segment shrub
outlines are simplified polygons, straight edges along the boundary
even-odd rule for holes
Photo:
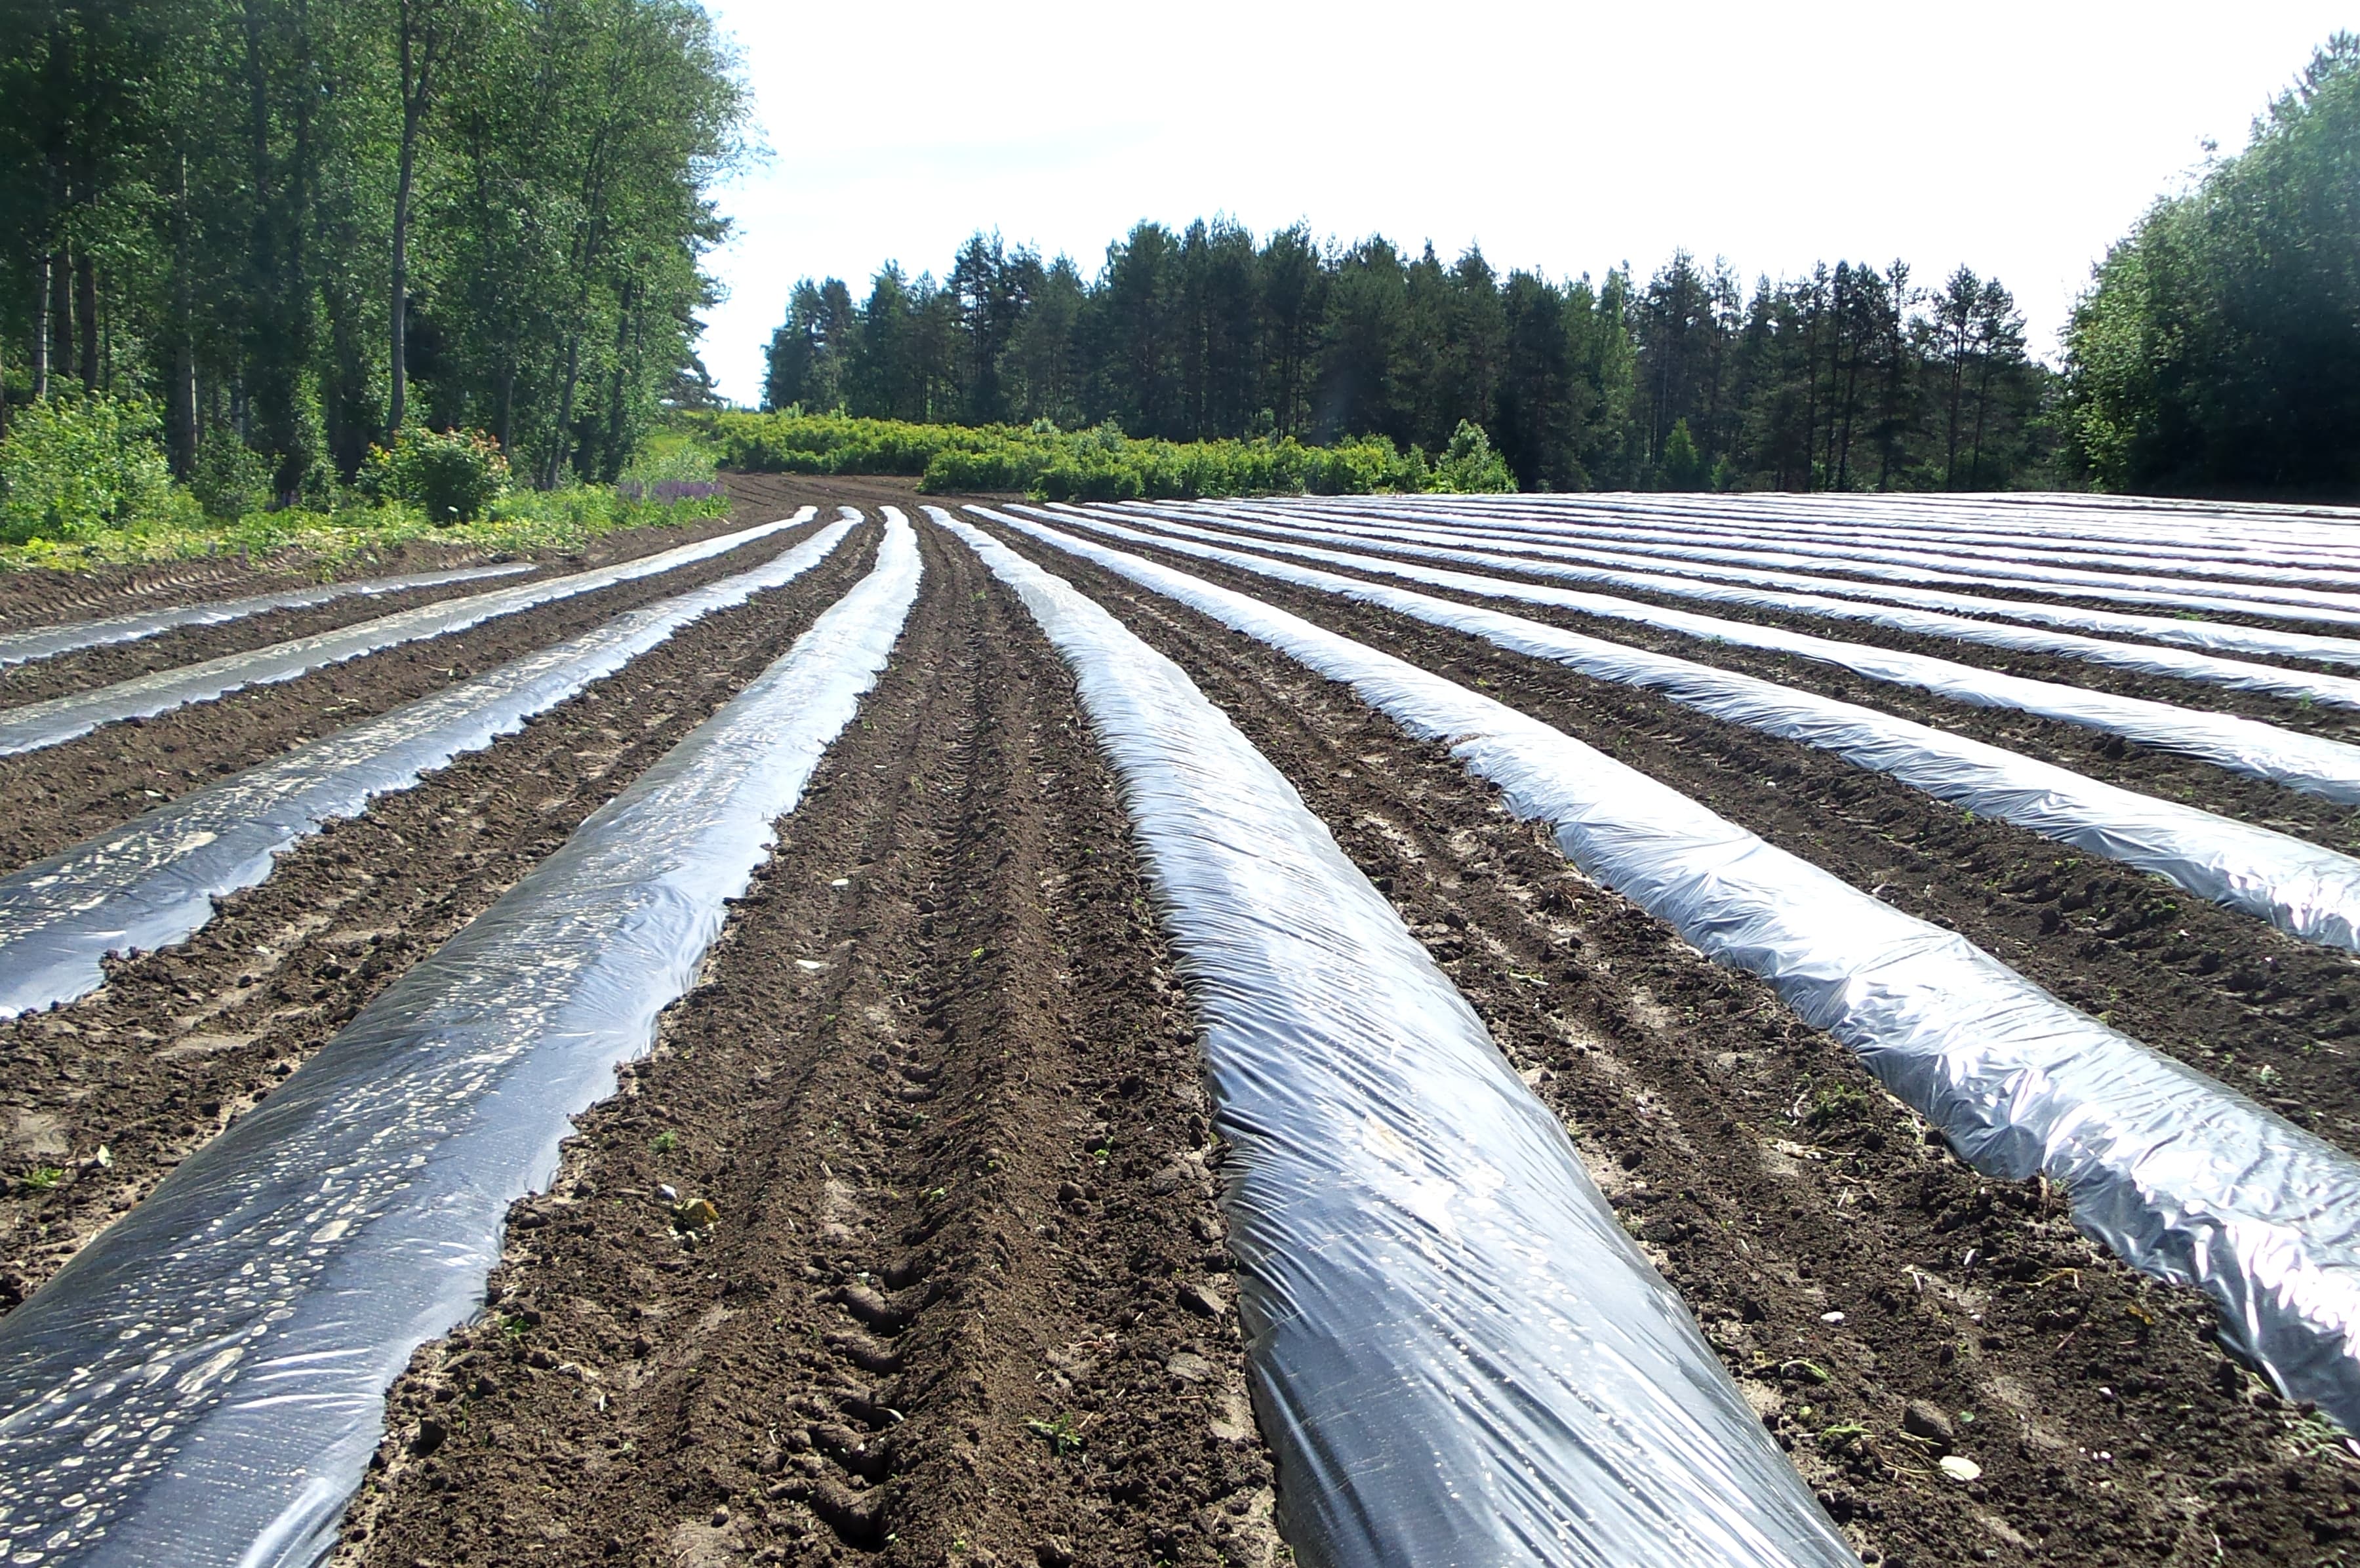
[[[170,510],[175,499],[155,408],[143,399],[67,394],[35,401],[19,411],[5,442],[0,444],[0,543],[20,544],[36,538],[56,541],[78,540],[126,527],[143,515]]]
[[[1426,487],[1433,491],[1457,493],[1510,493],[1517,489],[1514,478],[1503,459],[1491,446],[1482,428],[1462,419],[1436,466]]]
[[[267,510],[273,499],[271,464],[227,430],[217,427],[206,435],[198,451],[190,488],[208,516],[219,520],[231,520]]]
[[[417,426],[406,426],[396,434],[392,449],[373,446],[361,469],[362,488],[380,499],[398,499],[418,505],[437,526],[475,521],[509,489],[509,464],[493,437],[479,431],[438,432]]]

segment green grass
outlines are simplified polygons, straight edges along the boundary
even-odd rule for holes
[[[329,512],[293,509],[222,520],[207,518],[194,507],[164,509],[161,514],[134,517],[126,525],[64,541],[36,540],[0,547],[0,570],[67,569],[226,556],[283,564],[290,557],[324,575],[355,561],[366,561],[415,542],[501,553],[572,549],[614,529],[683,525],[722,515],[727,506],[721,499],[653,503],[625,502],[607,486],[578,486],[548,492],[519,490],[499,499],[480,521],[438,527],[418,508],[403,504],[352,504]]]

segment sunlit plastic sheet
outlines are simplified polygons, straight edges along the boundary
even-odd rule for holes
[[[2023,576],[1975,576],[1956,572],[1876,563],[1848,553],[1842,560],[1784,552],[1760,544],[1668,544],[1614,538],[1614,547],[1624,552],[1681,560],[1776,567],[1841,575],[1866,583],[1950,587],[2145,606],[2177,612],[2218,614],[2322,625],[2360,626],[2360,611],[2274,604],[2208,594],[2205,585],[2191,580],[2183,587],[2167,590],[2118,587],[2067,587]],[[1504,529],[1546,540],[1601,542],[1597,532],[1568,521],[1539,518],[1513,521],[1468,512],[1462,521],[1499,541]],[[1839,584],[1830,584],[1828,591],[1841,591]]]
[[[1331,506],[1312,510],[1194,503],[1179,506],[1131,502],[1119,509],[1127,514],[1164,516],[1196,523],[1218,519],[1232,529],[1290,533],[1314,528],[1368,540],[1398,539],[1426,545],[1509,553],[1500,562],[1527,572],[1539,570],[1524,557],[1540,556],[1554,564],[1580,563],[1604,570],[1579,572],[1554,565],[1547,575],[1722,602],[1754,603],[1699,586],[1733,584],[1788,592],[1792,601],[1760,600],[1761,605],[1838,619],[1876,620],[1829,595],[1869,601],[1876,609],[1900,605],[1957,618],[1987,618],[2120,638],[2138,638],[2210,652],[2360,664],[2360,640],[2292,630],[1876,584],[1572,545],[1519,530],[1444,526],[1391,508],[1371,505],[1366,510]],[[1983,641],[1947,623],[1933,634]]]
[[[1232,1145],[1226,1201],[1257,1409],[1277,1458],[1282,1529],[1298,1561],[1328,1568],[1371,1564],[1851,1564],[1854,1563],[1669,1290],[1628,1240],[1554,1118],[1515,1077],[1467,1003],[1285,781],[1180,672],[1065,583],[931,507],[1019,594],[1076,678],[1083,704],[1122,782],[1129,815],[1205,1032],[1204,1055],[1220,1130]]]
[[[753,543],[794,524],[781,520],[617,565],[400,611],[365,622],[151,674],[85,692],[0,711],[0,756],[60,745],[110,722],[148,718],[248,686],[289,681],[316,669],[402,644],[464,630],[487,620],[575,596],[672,571]]]
[[[691,986],[705,951],[817,763],[881,671],[919,585],[911,525],[890,510],[877,566],[751,685],[600,811],[497,903],[392,986],[265,1102],[194,1155],[0,1324],[0,1501],[12,1541],[39,1543],[44,1562],[123,1568],[279,1568],[318,1561],[382,1433],[384,1394],[415,1349],[478,1310],[508,1204],[549,1179],[572,1114],[612,1091],[612,1068],[650,1048],[659,1012]]]
[[[1740,559],[1869,577],[1899,572],[1905,581],[1931,581],[2039,592],[2058,597],[2084,597],[2158,603],[2157,594],[2178,599],[2199,599],[2234,613],[2348,624],[2360,618],[2360,593],[2236,582],[2211,576],[2178,576],[2132,571],[2108,572],[1986,560],[1977,555],[1892,548],[1876,530],[1862,529],[1852,540],[1819,543],[1766,538],[1757,543],[1732,532],[1681,527],[1521,515],[1518,525],[1550,534],[1564,534],[1642,554],[1667,552],[1695,554],[1715,549],[1736,551]]]
[[[2173,541],[2138,543],[2029,537],[1933,525],[1913,508],[1855,509],[1848,515],[1741,514],[1666,508],[1605,518],[1578,503],[1561,506],[1537,497],[1495,503],[1494,515],[1556,519],[1579,528],[1721,543],[1791,543],[1797,547],[1866,543],[1886,548],[1908,547],[1947,556],[1966,550],[1978,566],[1995,560],[2038,567],[2093,568],[2103,573],[2159,572],[2279,587],[2299,583],[2329,589],[2360,587],[2360,571],[2339,555],[2294,549],[2234,550]]]
[[[280,853],[332,819],[357,815],[374,797],[407,787],[462,752],[479,750],[658,645],[691,621],[791,582],[831,554],[855,524],[841,520],[760,567],[630,611],[592,630],[323,739],[167,805],[47,861],[0,878],[0,1018],[74,999],[103,983],[102,958],[111,952],[157,948],[182,939],[212,919],[214,898],[264,881]]]
[[[1666,630],[1709,641],[1762,649],[1831,664],[1869,679],[1917,687],[1972,706],[2018,710],[2197,758],[2207,762],[2346,804],[2360,803],[2360,747],[2242,718],[1988,670],[1928,655],[1819,637],[1778,627],[1712,617],[1630,599],[1417,565],[1412,563],[1276,540],[1246,540],[1179,523],[1164,523],[1165,532],[1240,544],[1491,598],[1536,604]]]
[[[2345,512],[2344,521],[2276,521],[2243,510],[2178,517],[2143,511],[2098,521],[2067,495],[2010,496],[2016,506],[1976,506],[1972,497],[1927,495],[1901,498],[1841,494],[1713,496],[1666,492],[1616,497],[1598,494],[1407,498],[1429,514],[1503,508],[1569,518],[1690,522],[1746,538],[1763,527],[1805,530],[1874,524],[1882,533],[1908,539],[1954,533],[2030,546],[2180,554],[2191,559],[2290,561],[2300,565],[2360,566],[2360,512]]]
[[[1856,602],[1816,594],[1730,586],[1654,572],[1617,570],[1566,564],[1592,553],[1540,545],[1468,547],[1477,541],[1419,528],[1361,524],[1350,514],[1334,521],[1269,521],[1221,509],[1129,506],[1122,513],[1196,526],[1216,521],[1233,536],[1243,533],[1379,549],[1421,560],[1444,562],[1826,620],[1841,620],[2013,652],[2052,655],[2136,674],[2160,675],[2293,699],[2360,708],[2360,679],[2289,669],[2176,648],[2162,649],[1979,620],[1963,616]],[[2360,641],[2313,639],[2310,642],[2344,642],[2353,662],[2360,662]],[[1546,554],[1543,559],[1501,553],[1502,547]],[[2292,639],[2300,634],[2262,632],[2262,636]]]
[[[1570,862],[1666,923],[1714,959],[1765,977],[1802,1018],[1843,1040],[1896,1094],[1928,1117],[1979,1171],[2016,1181],[2044,1174],[2070,1192],[2078,1226],[2139,1269],[2204,1291],[2220,1310],[2224,1335],[2290,1398],[2313,1401],[2348,1430],[2360,1431],[2360,1163],[2210,1079],[2063,1003],[1958,935],[1909,916],[1756,837],[1661,784],[1501,703],[1274,608],[1150,561],[1021,522],[1022,531],[1178,601],[1344,684],[1415,737],[1446,741],[1469,770],[1498,785],[1515,816],[1549,824]],[[1668,1549],[1651,1561],[1667,1563],[1699,1560]]]
[[[1152,534],[1075,512],[1062,520],[1108,535],[1238,567],[1479,637],[1515,652],[1564,664],[1593,678],[1650,690],[1717,718],[1821,749],[1939,797],[2121,863],[2161,875],[2194,894],[2268,920],[2280,929],[2312,941],[2360,951],[2360,862],[2285,834],[2130,791],[1995,747],[1855,705],[1477,607],[1196,542]],[[1007,513],[973,509],[1022,529],[1040,526]]]
[[[264,613],[310,608],[347,597],[377,596],[530,573],[537,569],[532,564],[506,564],[427,572],[385,578],[325,584],[240,598],[139,611],[82,621],[0,631],[0,668],[89,647],[142,640],[173,629],[220,624]]]

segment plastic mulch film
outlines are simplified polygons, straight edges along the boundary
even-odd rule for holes
[[[1928,494],[1906,499],[1836,495],[1721,497],[1664,493],[1616,500],[1601,496],[1485,496],[1467,509],[1446,498],[1413,498],[1429,516],[1461,509],[1487,512],[1507,508],[1526,515],[1710,530],[1742,542],[1776,532],[1799,537],[1822,536],[1872,525],[1885,542],[2025,548],[2045,554],[2095,553],[2149,564],[2166,570],[2202,570],[2204,564],[2282,565],[2300,569],[2360,567],[2360,527],[2310,524],[2284,526],[2248,517],[2224,513],[2193,524],[2092,525],[2072,519],[2073,509],[2050,506],[2038,514],[1960,509]]]
[[[1955,560],[1958,551],[1972,552],[1957,569],[1990,570],[1991,561],[2038,567],[2080,567],[2108,573],[2148,571],[2277,587],[2296,584],[2333,589],[2360,588],[2360,571],[2340,556],[2324,557],[2318,552],[2275,551],[2257,554],[2162,542],[2139,544],[2062,540],[2027,540],[1972,530],[1931,529],[1912,521],[1907,509],[1803,521],[1786,517],[1750,518],[1661,512],[1648,518],[1612,522],[1584,515],[1581,509],[1540,506],[1502,509],[1518,514],[1556,519],[1586,531],[1629,532],[1632,537],[1719,543],[1770,543],[1775,547],[1852,546],[1861,543],[1923,551]]]
[[[321,740],[181,798],[49,859],[0,878],[0,1018],[75,999],[99,987],[107,953],[158,948],[185,938],[213,918],[214,898],[257,884],[269,874],[277,856],[331,819],[356,816],[377,796],[407,788],[461,752],[481,749],[661,643],[691,621],[792,581],[833,552],[855,524],[838,521],[765,565],[625,613],[594,630]]]
[[[1495,784],[1516,816],[1549,824],[1570,862],[1666,922],[1715,960],[1766,977],[1801,1017],[1843,1040],[1896,1094],[1928,1117],[1979,1171],[2013,1181],[2045,1174],[2070,1193],[2077,1226],[2141,1270],[2203,1290],[2220,1310],[2223,1334],[2290,1398],[2314,1401],[2349,1431],[2360,1431],[2360,1162],[2206,1077],[2066,1005],[1957,934],[1918,920],[1762,839],[1666,786],[1495,700],[1256,600],[1154,563],[1046,530],[1024,531],[1165,595],[1342,683],[1417,738],[1443,740],[1470,770]]]
[[[1821,749],[1935,795],[2118,862],[2164,876],[2191,893],[2253,915],[2305,939],[2360,952],[2360,862],[2293,837],[2125,789],[1975,740],[1855,705],[1477,607],[1205,544],[1146,534],[1095,519],[1069,520],[1113,536],[1225,564],[1474,635],[1513,652],[1563,664],[1594,678],[1655,691],[1710,717]],[[1039,526],[1000,512],[985,512],[1024,529]]]
[[[676,569],[738,549],[798,524],[788,518],[613,565],[409,609],[350,626],[140,676],[85,692],[0,711],[0,757],[55,746],[109,723],[157,715],[248,686],[293,680],[314,669],[410,642],[461,631],[492,619]]]
[[[214,625],[268,612],[309,608],[350,596],[376,596],[529,573],[538,569],[532,564],[508,564],[435,571],[385,578],[332,583],[239,598],[116,615],[90,620],[0,631],[0,668],[29,662],[83,648],[142,640],[177,628]]]
[[[1835,573],[1855,577],[2039,593],[2053,597],[2106,599],[2325,624],[2360,625],[2360,593],[2243,584],[2205,577],[2086,571],[2015,563],[1988,563],[1975,556],[1879,547],[1875,531],[1863,531],[1858,543],[1816,543],[1785,541],[1753,543],[1734,533],[1531,518],[1514,525],[1553,537],[1607,543],[1630,553],[1757,564]]]
[[[38,1541],[45,1565],[104,1563],[110,1568],[283,1568],[320,1560],[382,1433],[384,1394],[416,1348],[478,1310],[508,1205],[552,1174],[571,1115],[612,1091],[614,1067],[650,1047],[659,1012],[694,983],[702,958],[819,761],[882,670],[918,587],[919,564],[911,525],[890,509],[877,565],[779,661],[578,830],[489,909],[396,982],[263,1102],[192,1156],[0,1324],[0,1500],[12,1541]]]
[[[1677,560],[1766,566],[1835,574],[1864,583],[1958,587],[2137,605],[2175,612],[2233,615],[2295,622],[2360,627],[2360,612],[2318,607],[2299,607],[2210,595],[2208,586],[2191,578],[2174,589],[2059,586],[2055,583],[2017,576],[1992,577],[1871,562],[1850,555],[1841,560],[1787,553],[1755,543],[1671,545],[1613,540],[1614,548],[1629,553]],[[1547,540],[1600,543],[1596,532],[1568,521],[1541,520],[1508,522],[1491,515],[1470,515],[1463,520],[1470,529],[1480,526],[1497,543],[1505,543],[1502,533],[1524,532]]]
[[[1194,503],[1179,506],[1126,503],[1124,513],[1164,516],[1198,523],[1219,518],[1227,527],[1269,532],[1324,530],[1337,535],[1508,553],[1497,561],[1518,570],[1683,597],[1794,610],[1825,618],[1874,620],[1889,606],[1935,611],[1943,620],[1894,624],[1966,641],[1986,641],[1983,634],[1953,622],[1976,617],[2121,638],[2135,638],[2211,652],[2360,664],[2360,640],[2299,631],[1843,580],[1788,572],[1647,556],[1542,541],[1524,534],[1403,521],[1400,513],[1373,507],[1365,511],[1330,507],[1315,512]],[[1738,598],[1721,584],[1786,591],[1777,600]],[[1572,570],[1560,563],[1581,563],[1600,570]],[[1844,599],[1870,600],[1869,614]],[[1524,557],[1546,557],[1546,569]]]
[[[1075,676],[1096,735],[1121,780],[1128,814],[1196,1014],[1220,1132],[1231,1144],[1226,1198],[1257,1415],[1276,1457],[1281,1527],[1298,1561],[1322,1568],[1371,1564],[1832,1565],[1856,1563],[1667,1288],[1624,1234],[1555,1119],[1517,1078],[1474,1013],[1293,789],[1181,672],[1066,584],[932,508],[1025,603]]]
[[[2360,804],[2360,747],[2243,718],[1998,672],[1924,654],[1820,637],[1774,626],[1727,620],[1625,598],[1423,566],[1397,560],[1281,541],[1244,540],[1185,524],[1166,523],[1164,529],[1188,538],[1196,535],[1490,598],[1524,602],[1647,626],[1713,642],[1767,650],[1842,668],[1865,678],[1915,687],[1972,706],[2016,710],[2117,736],[2345,804]],[[1062,508],[1054,516],[1083,515]]]

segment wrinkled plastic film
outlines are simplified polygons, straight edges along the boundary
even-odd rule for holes
[[[1430,512],[1551,520],[1552,525],[1714,541],[1860,543],[1951,555],[1963,547],[1974,553],[1966,559],[1983,570],[1985,561],[2016,561],[2038,568],[2077,566],[2210,576],[2276,587],[2310,583],[2333,587],[2360,586],[2353,530],[2316,535],[2302,543],[2263,537],[2196,539],[2156,534],[2143,539],[2092,538],[2077,532],[1996,528],[1982,518],[1941,521],[1918,499],[1843,506],[1824,496],[1773,507],[1728,505],[1734,499],[1662,496],[1653,505],[1599,505],[1596,498],[1545,495],[1489,497],[1474,507],[1416,508]],[[1725,504],[1693,504],[1702,499]]]
[[[691,621],[793,581],[835,550],[855,524],[838,521],[763,566],[626,613],[598,628],[321,740],[181,798],[49,859],[0,878],[0,1018],[76,999],[104,982],[103,959],[111,952],[150,950],[180,941],[212,919],[214,899],[264,881],[279,854],[331,819],[356,816],[376,797],[407,787],[462,752],[478,750],[628,663]]]
[[[1455,601],[1076,515],[1066,520],[1104,534],[1232,565],[1484,639],[1509,651],[1566,665],[1591,678],[1653,690],[1710,717],[1815,747],[1942,798],[2124,864],[2166,877],[2189,892],[2262,918],[2302,938],[2360,952],[2360,861],[2284,834],[2127,790],[1993,746],[1852,704]],[[978,511],[1031,532],[1040,524],[978,507]]]
[[[2244,593],[2258,586],[2271,598],[2289,587],[2344,590],[2342,609],[2360,608],[2348,593],[2360,586],[2360,573],[2300,557],[2262,560],[2202,555],[2178,546],[2092,545],[2052,541],[2038,547],[1988,535],[1929,532],[1887,517],[1797,522],[1770,518],[1752,522],[1742,537],[1747,542],[1841,560],[1866,545],[1874,558],[1981,575],[2019,572],[2064,583],[2110,584],[2127,574],[2135,586],[2155,586],[2136,574],[2163,572],[2177,587],[2181,576],[2233,586]],[[1565,525],[1604,536],[1670,543],[1725,543],[1740,535],[1718,520],[1668,515],[1622,521],[1580,517],[1577,510],[1518,508],[1516,514],[1566,519]]]
[[[1275,540],[1247,540],[1169,521],[1163,528],[1185,538],[1200,536],[1491,598],[1531,603],[1650,627],[1707,641],[1784,653],[1841,668],[1867,679],[1916,687],[1971,706],[2017,710],[2193,757],[2223,768],[2347,804],[2360,804],[2360,746],[2283,729],[2258,720],[1987,670],[1925,654],[1820,637],[1775,626],[1740,621],[1603,595],[1418,565],[1414,563]],[[1061,509],[1053,515],[1084,517],[1076,509]]]
[[[2043,1173],[2071,1194],[2077,1225],[2138,1269],[2203,1290],[2221,1310],[2224,1334],[2291,1398],[2313,1400],[2349,1431],[2360,1431],[2360,1163],[2210,1079],[2066,1005],[1956,934],[1910,916],[1744,830],[1666,786],[1495,700],[1256,600],[1155,563],[1043,528],[1023,531],[1185,605],[1340,682],[1416,737],[1446,741],[1470,771],[1496,784],[1517,817],[1548,823],[1571,862],[1666,923],[1714,959],[1765,977],[1802,1018],[1841,1038],[1899,1097],[1928,1117],[1979,1171],[2015,1181]]]
[[[1094,729],[1120,774],[1131,823],[1204,1029],[1204,1056],[1229,1157],[1227,1204],[1262,1430],[1277,1454],[1283,1527],[1298,1560],[1309,1563],[1849,1564],[1854,1563],[1667,1288],[1629,1242],[1555,1120],[1513,1074],[1469,1005],[1284,779],[1179,671],[1065,583],[934,508],[1019,595],[1075,675]]]
[[[1857,544],[1817,545],[1790,541],[1744,543],[1714,534],[1531,517],[1513,525],[1552,537],[1612,542],[1617,548],[1634,554],[1783,566],[1869,579],[2033,593],[2054,597],[2119,601],[2322,624],[2360,625],[2360,595],[2289,587],[2278,589],[2202,577],[2073,571],[2014,564],[1985,564],[1973,557],[1880,548],[1864,539]]]
[[[82,621],[0,631],[0,667],[30,662],[84,648],[142,640],[178,628],[222,624],[264,613],[310,608],[350,596],[370,597],[530,573],[539,568],[530,564],[507,564],[427,572],[385,578],[331,583],[240,598],[139,611]]]
[[[1125,503],[1122,513],[1199,523],[1216,518],[1233,530],[1379,543],[1394,540],[1464,552],[1476,545],[1490,565],[1572,580],[1828,618],[1852,620],[2003,647],[2016,646],[1988,636],[1992,619],[2116,638],[2136,638],[2208,652],[2360,664],[2360,639],[1970,595],[1622,553],[1535,540],[1516,532],[1404,522],[1392,511],[1323,509],[1318,514],[1195,504],[1185,507]],[[2341,685],[2256,687],[2284,695],[2342,702],[2356,682]],[[2111,654],[2079,648],[2077,639],[2051,645],[2025,644],[2026,649],[2110,663]],[[1886,620],[1890,606],[1936,612],[1936,619]],[[2206,680],[2197,666],[2159,666],[2151,672]],[[2256,666],[2230,659],[2224,685]],[[1721,585],[1775,590],[1765,595],[1740,595]],[[2271,667],[2271,676],[2302,679],[2306,673]],[[1450,554],[1418,553],[1427,559],[1459,558]]]
[[[650,1047],[659,1011],[682,993],[817,763],[882,670],[919,586],[919,564],[911,525],[891,509],[877,566],[746,690],[599,812],[498,902],[393,985],[265,1102],[194,1155],[0,1325],[0,1499],[12,1530],[44,1541],[45,1562],[126,1568],[294,1568],[322,1557],[382,1431],[384,1393],[414,1350],[477,1310],[509,1202],[548,1180],[572,1114],[612,1091],[612,1068]]]
[[[781,520],[617,565],[413,609],[357,624],[133,678],[96,689],[0,711],[0,757],[62,744],[105,724],[157,715],[246,687],[293,680],[315,669],[407,643],[462,631],[493,619],[671,571],[733,551],[808,521],[813,510],[806,507],[796,518]]]

